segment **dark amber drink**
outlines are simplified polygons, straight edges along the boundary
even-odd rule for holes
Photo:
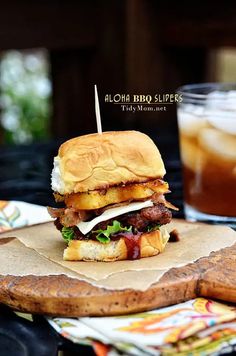
[[[195,100],[194,105],[187,101],[187,104],[183,102],[178,109],[178,115],[180,147],[183,170],[185,209],[186,218],[190,220],[194,220],[228,224],[236,228],[236,91],[234,91],[235,95],[235,111],[230,107],[226,110],[227,104],[222,100],[219,107],[217,100],[207,105],[202,99],[199,106]]]
[[[197,156],[199,157],[192,158],[192,162],[189,164],[183,164],[184,189],[185,201],[187,204],[204,213],[223,216],[236,217],[236,163],[217,156],[203,149],[194,143]],[[190,139],[183,137],[181,138],[183,150],[186,150],[187,146],[192,144]]]

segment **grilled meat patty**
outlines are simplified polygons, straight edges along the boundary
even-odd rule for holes
[[[164,206],[166,205],[160,203],[148,208],[144,208],[137,212],[133,212],[118,216],[119,217],[111,219],[102,222],[96,225],[92,230],[98,230],[100,229],[105,230],[108,225],[112,225],[112,220],[117,220],[124,226],[133,226],[133,228],[141,232],[145,231],[148,226],[153,224],[157,224],[164,225],[171,221],[172,215],[169,209]],[[84,236],[76,226],[74,226],[74,230],[77,238],[83,238]],[[61,223],[59,218],[55,219],[55,224],[59,231],[63,226]]]
[[[152,207],[144,208],[137,212],[126,213],[126,214],[119,216],[115,219],[119,221],[123,226],[132,226],[140,231],[144,231],[146,227],[152,223],[164,225],[170,222],[172,217],[170,210],[166,208],[164,204],[157,204]],[[107,229],[107,225],[111,225],[114,218],[100,223],[95,226],[94,230],[102,229],[103,230]]]

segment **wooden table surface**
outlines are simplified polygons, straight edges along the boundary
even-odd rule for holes
[[[70,278],[64,275],[54,276],[27,276],[23,277],[5,276],[0,276],[0,302],[5,304],[15,309],[32,313],[36,313],[61,316],[95,316],[116,315],[139,312],[178,303],[200,296],[208,297],[230,302],[236,302],[236,245],[211,253],[210,256],[202,258],[195,262],[179,268],[172,268],[156,283],[151,286],[147,291],[137,291],[129,289],[114,291],[93,286],[86,282]]]

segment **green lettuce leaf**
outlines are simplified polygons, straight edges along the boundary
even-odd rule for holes
[[[147,227],[147,232],[150,232],[154,231],[159,230],[159,229],[161,225],[159,224],[155,224],[157,225],[151,225]]]
[[[73,240],[75,235],[73,228],[69,227],[63,227],[61,232],[63,237],[67,242],[68,244],[69,242],[69,241]]]
[[[115,220],[114,220],[112,225],[108,225],[106,230],[98,229],[100,230],[94,230],[91,232],[97,234],[96,237],[97,240],[102,243],[109,243],[110,241],[110,236],[119,232],[131,232],[132,230],[132,226],[128,227],[122,227],[119,221]]]

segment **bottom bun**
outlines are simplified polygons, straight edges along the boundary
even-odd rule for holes
[[[108,243],[104,244],[94,240],[74,240],[70,241],[68,247],[64,250],[63,259],[70,261],[101,261],[108,262],[113,261],[124,260],[128,259],[128,251],[124,237],[116,240],[112,240]],[[141,258],[154,256],[160,253],[164,250],[166,244],[169,238],[169,234],[166,229],[162,227],[161,229],[148,233],[144,233],[140,236],[140,240],[139,244],[140,248],[140,254],[139,254]]]

